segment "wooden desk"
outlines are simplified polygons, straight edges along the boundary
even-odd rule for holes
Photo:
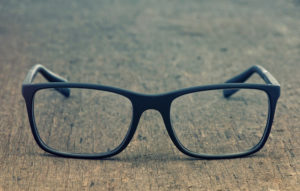
[[[300,98],[300,12],[299,1],[255,0],[246,2],[226,1],[143,1],[65,1],[61,2],[15,1],[0,1],[0,190],[299,190],[300,146]],[[24,102],[21,93],[21,85],[29,68],[38,62],[74,82],[99,83],[145,93],[158,93],[193,86],[223,82],[254,64],[260,64],[269,70],[282,85],[282,94],[279,101],[271,136],[263,149],[250,157],[231,160],[195,160],[180,153],[169,139],[162,120],[158,112],[149,110],[143,114],[134,138],[126,150],[117,156],[106,160],[80,160],[55,157],[44,152],[37,146],[31,133]]]

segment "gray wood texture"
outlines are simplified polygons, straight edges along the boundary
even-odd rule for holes
[[[176,1],[152,0],[80,1],[68,1],[0,0],[0,7],[0,190],[233,190],[300,190],[299,174],[300,164],[300,116],[300,2],[296,0],[256,0]],[[161,117],[157,111],[147,111],[143,114],[134,138],[125,151],[115,157],[105,160],[84,160],[60,158],[47,154],[37,146],[31,133],[24,102],[21,93],[21,85],[29,68],[36,63],[42,64],[73,82],[99,83],[145,93],[159,93],[187,87],[222,82],[254,64],[260,64],[270,71],[282,85],[282,94],[279,102],[271,135],[265,147],[259,152],[249,157],[231,160],[195,160],[180,153],[169,139]],[[252,81],[262,82],[256,77]]]

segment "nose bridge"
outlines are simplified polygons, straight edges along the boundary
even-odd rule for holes
[[[167,96],[163,95],[139,95],[139,96],[135,98],[134,103],[135,101],[135,107],[137,107],[141,113],[142,112],[143,112],[150,109],[156,110],[162,113],[169,107],[169,100]]]

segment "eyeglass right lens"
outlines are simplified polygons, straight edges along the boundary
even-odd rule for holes
[[[186,149],[199,154],[210,154],[214,155],[233,154],[247,151],[257,145],[263,136],[268,116],[268,105],[269,103],[267,94],[263,91],[250,89],[241,89],[229,98],[224,98],[222,89],[214,90],[192,93],[184,95],[175,99],[171,106],[171,119],[172,127],[179,141]]]

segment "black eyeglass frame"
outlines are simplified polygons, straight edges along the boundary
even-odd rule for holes
[[[75,158],[90,159],[98,159],[110,157],[116,155],[125,149],[133,137],[138,125],[141,116],[143,112],[149,109],[153,109],[159,111],[162,117],[168,133],[172,141],[181,152],[192,157],[206,159],[224,159],[241,157],[245,157],[258,151],[263,147],[267,140],[270,133],[274,117],[277,101],[280,95],[280,85],[276,79],[265,69],[261,66],[257,65],[251,67],[242,73],[234,77],[222,84],[209,85],[193,87],[183,89],[165,93],[152,95],[138,93],[113,87],[105,86],[96,84],[80,83],[68,83],[67,80],[52,72],[40,64],[37,64],[30,69],[22,85],[22,94],[25,100],[29,120],[34,138],[40,148],[47,152],[58,156]],[[131,101],[133,112],[131,123],[128,131],[122,143],[116,148],[108,152],[96,154],[84,154],[63,152],[50,148],[44,143],[39,135],[35,122],[33,102],[35,93],[40,89],[54,88],[59,92],[66,97],[69,97],[71,92],[69,88],[79,88],[105,91],[121,95],[127,98]],[[267,123],[262,137],[258,144],[249,150],[244,152],[228,154],[212,154],[201,154],[193,152],[184,147],[177,138],[171,125],[170,112],[172,101],[177,98],[183,95],[196,92],[212,90],[217,90],[222,88],[224,97],[228,98],[240,89],[254,89],[263,91],[267,94],[269,101],[269,107]],[[257,73],[267,84],[254,84],[244,83],[253,73]],[[41,73],[50,83],[43,83],[33,84],[32,82],[37,73]]]

